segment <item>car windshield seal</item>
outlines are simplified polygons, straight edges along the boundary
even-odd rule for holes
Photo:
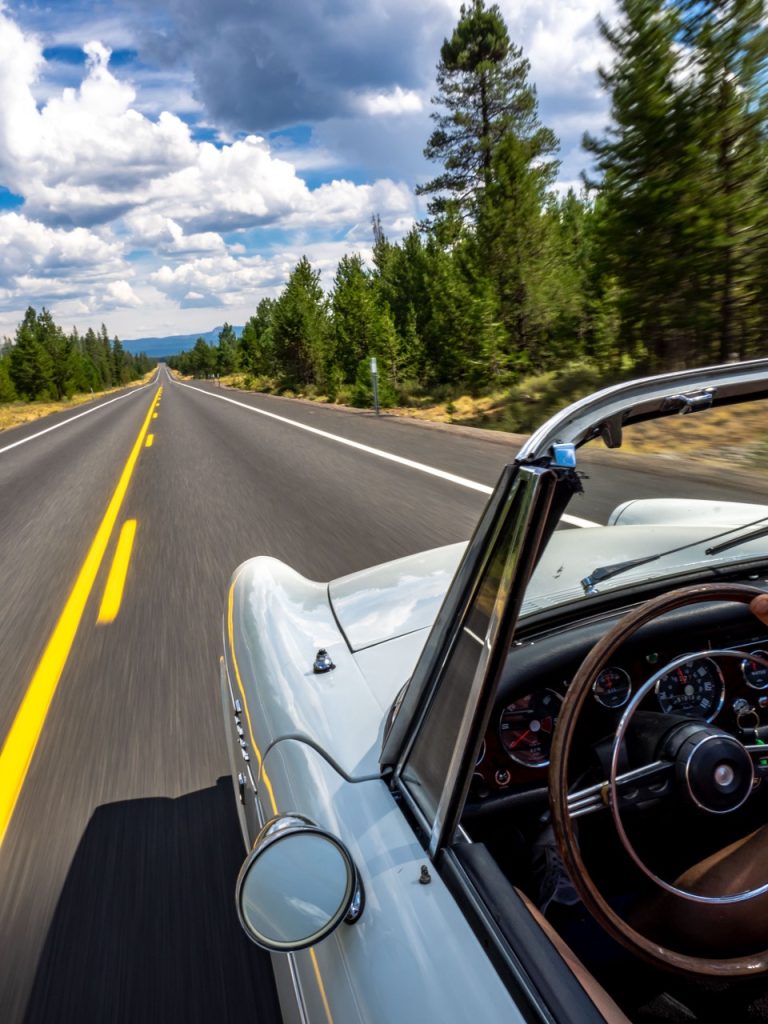
[[[746,529],[750,529],[750,533],[731,539],[719,545],[705,549],[706,555],[714,555],[740,544],[768,535],[768,524],[752,531],[752,528],[768,523],[768,517],[763,517],[748,523],[739,525],[717,533],[707,538],[694,541],[644,557],[599,567],[580,581],[585,593],[589,594],[593,592],[596,585],[621,574],[635,567],[655,561],[663,557],[725,537]]]

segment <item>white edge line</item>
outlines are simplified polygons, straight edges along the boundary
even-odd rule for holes
[[[564,514],[560,517],[562,521],[574,526],[582,528],[595,528],[602,525],[593,521],[574,516],[568,514]]]
[[[357,442],[255,407],[228,397],[200,389],[171,378],[174,384],[193,390],[198,394],[222,400],[258,414],[287,424],[366,453],[407,467],[487,495],[493,493],[493,488],[460,476]],[[600,524],[573,516],[563,515],[562,520],[578,527],[595,527]]]
[[[145,388],[150,386],[157,381],[151,381],[146,384],[132,389],[128,393],[116,397],[100,404],[89,408],[66,419],[33,434],[27,437],[0,448],[0,454],[1,454],[59,428],[69,424],[81,417],[104,408],[108,405],[136,394]]]

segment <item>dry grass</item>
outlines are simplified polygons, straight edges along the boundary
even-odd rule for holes
[[[435,422],[476,425],[502,410],[504,403],[503,395],[499,393],[476,398],[461,396],[450,401],[422,408],[405,407],[388,409],[387,415],[404,416]]]
[[[114,388],[92,394],[76,394],[70,399],[57,402],[34,402],[30,403],[18,402],[5,403],[0,406],[0,430],[11,428],[44,417],[53,413],[68,410],[80,405],[89,403],[95,399],[128,388],[138,387],[148,382],[155,372],[154,369],[143,378],[118,388]]]
[[[764,402],[720,408],[703,414],[667,417],[663,419],[635,425],[625,429],[622,446],[624,452],[643,454],[659,454],[674,457],[732,464],[736,462],[745,465],[768,464],[768,409]],[[498,394],[478,398],[462,397],[422,409],[402,408],[386,410],[388,414],[445,423],[481,425],[505,409],[504,395]]]
[[[633,426],[624,431],[623,450],[630,452],[667,454],[689,460],[698,459],[713,462],[751,464],[764,464],[768,453],[768,410],[763,402],[724,407],[702,414],[670,417]]]

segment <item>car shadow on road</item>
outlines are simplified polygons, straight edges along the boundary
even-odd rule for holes
[[[45,943],[24,1023],[154,1022],[250,1022],[268,1024],[280,1020],[269,959],[248,942],[238,925],[234,905],[234,883],[243,858],[243,847],[232,805],[231,780],[222,777],[216,786],[175,799],[148,798],[105,805],[95,811],[75,854]]]

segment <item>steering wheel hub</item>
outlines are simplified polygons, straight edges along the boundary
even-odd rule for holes
[[[752,791],[754,779],[754,768],[750,756],[738,740],[720,730],[698,729],[681,743],[676,758],[676,774],[681,790],[696,807],[705,812],[715,814],[725,814],[733,812],[743,805]]]

